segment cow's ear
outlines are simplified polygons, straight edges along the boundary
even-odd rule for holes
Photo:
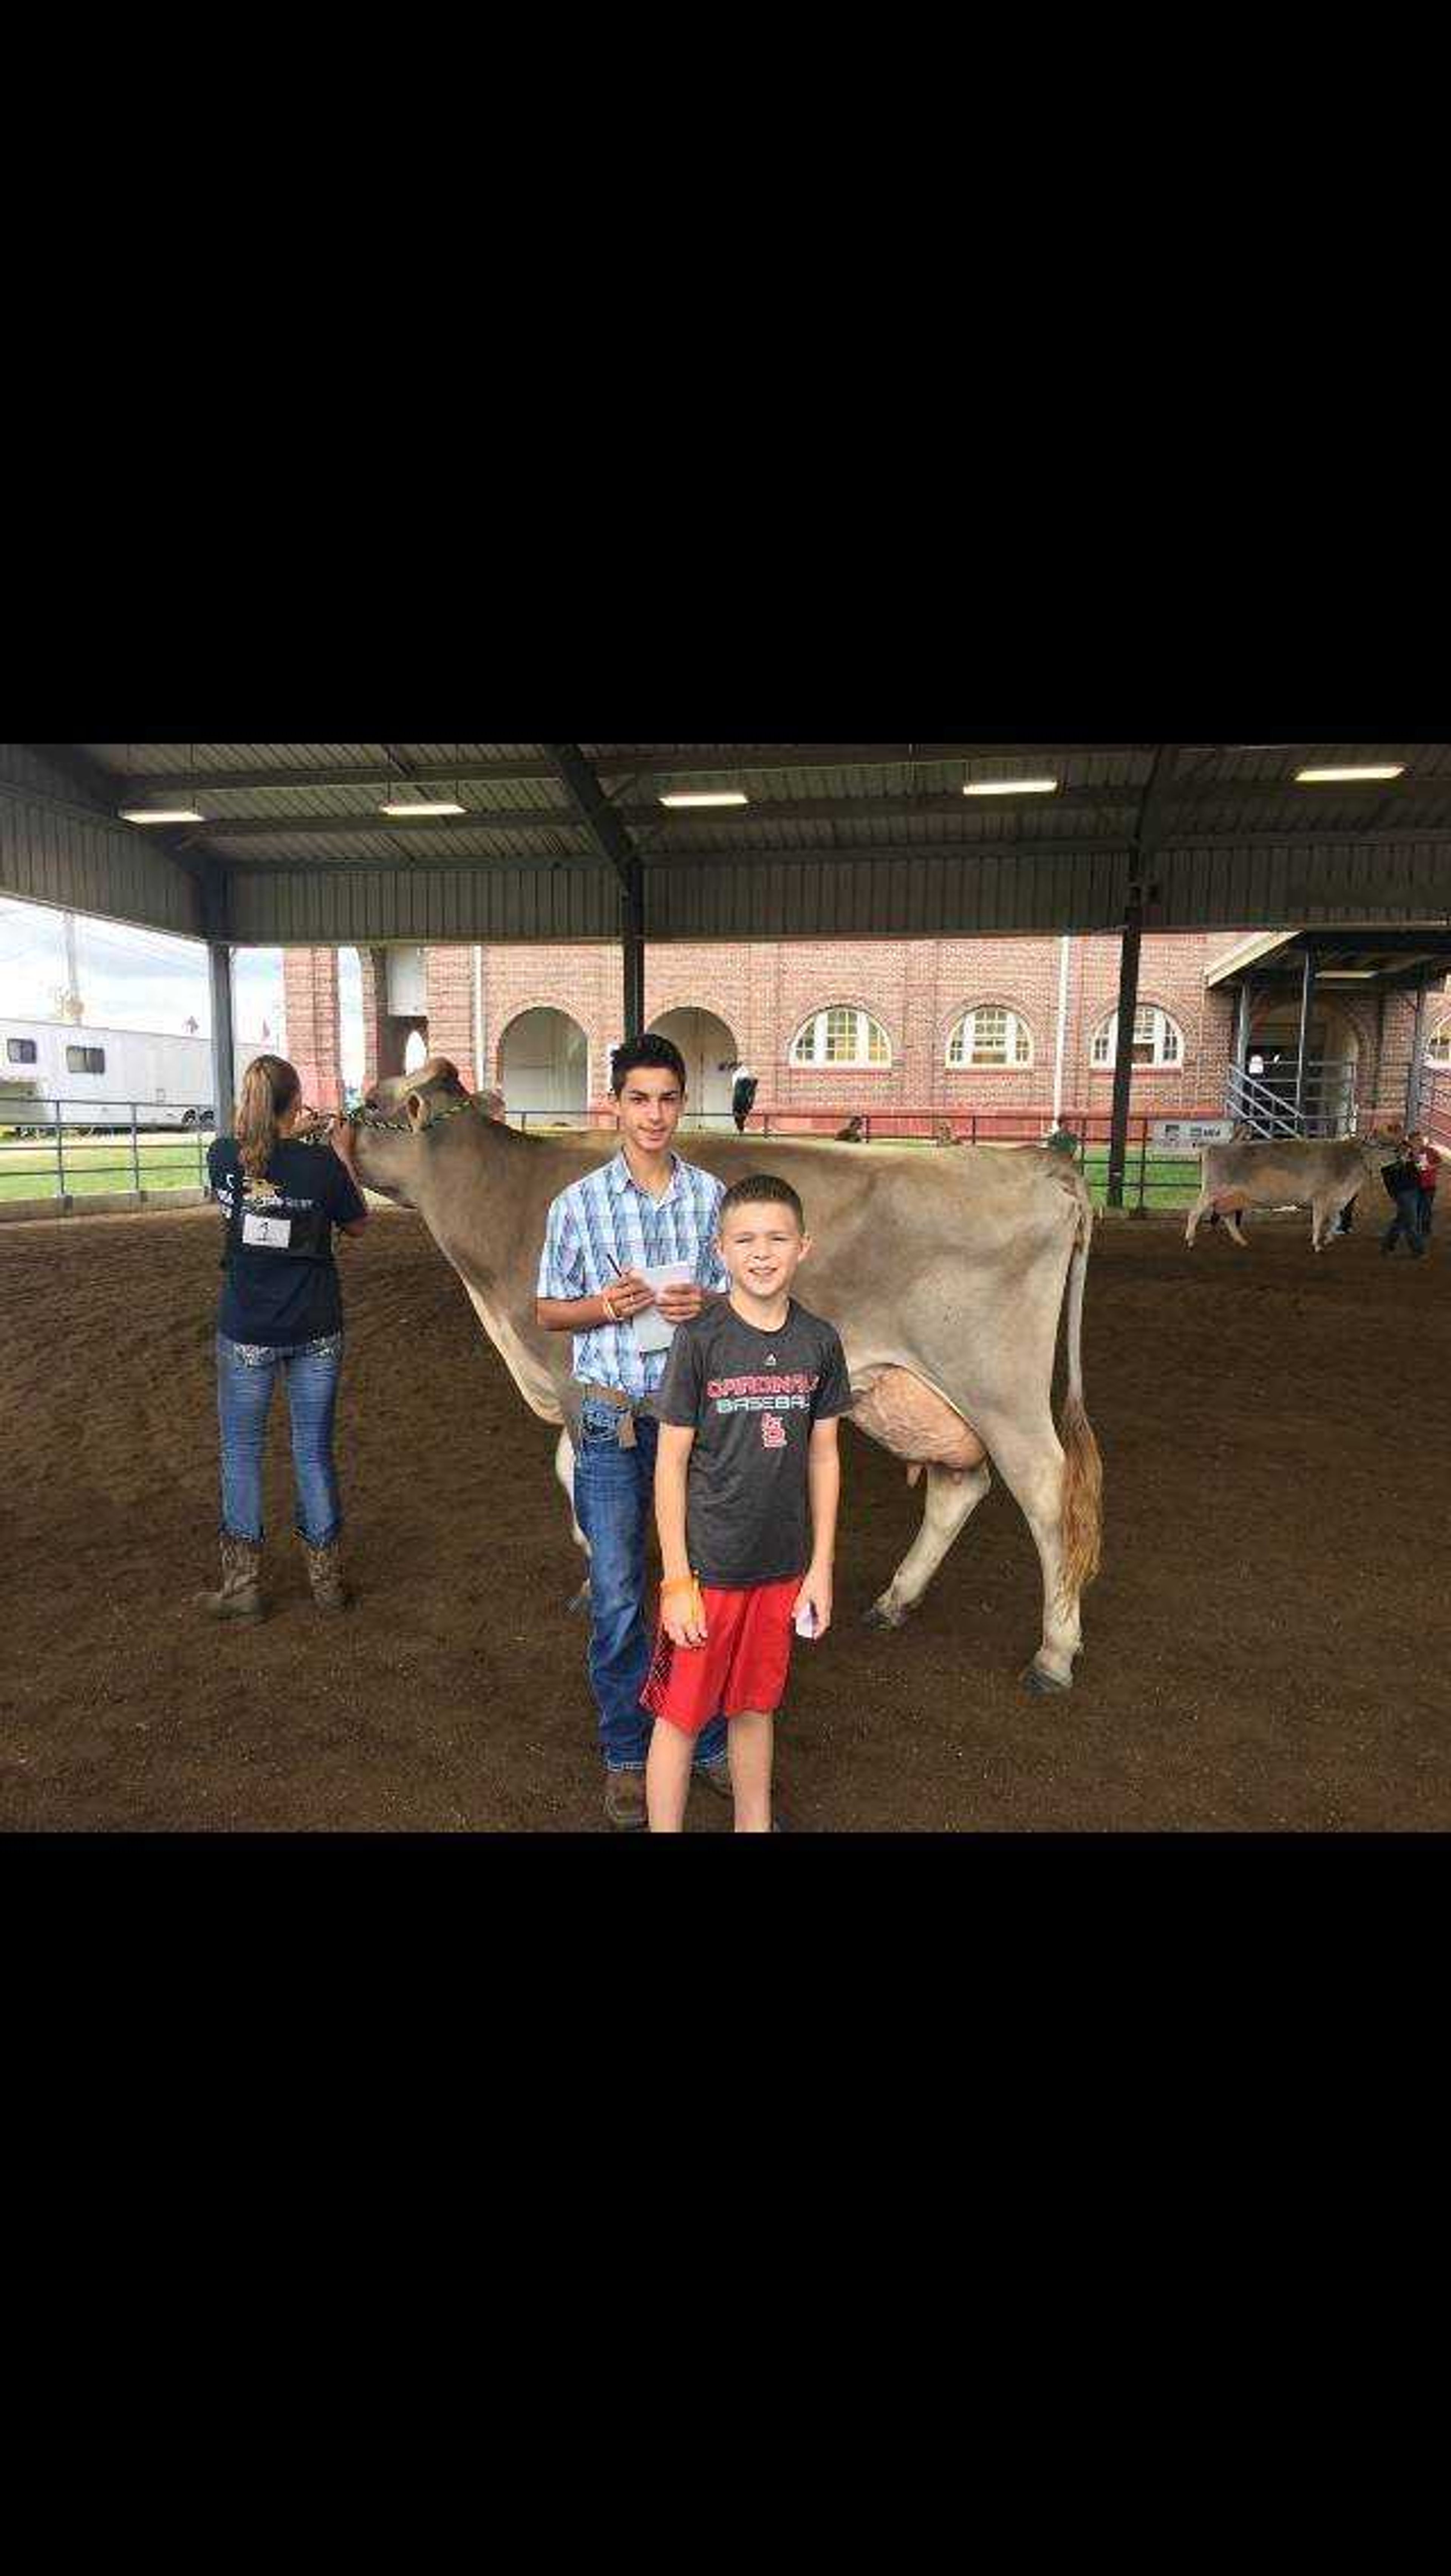
[[[431,1117],[431,1107],[425,1097],[416,1090],[407,1095],[404,1105],[405,1112],[410,1128],[416,1131],[428,1125]]]

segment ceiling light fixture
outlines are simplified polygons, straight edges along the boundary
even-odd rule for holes
[[[667,807],[687,808],[692,807],[730,807],[746,805],[749,800],[746,792],[737,790],[723,791],[696,791],[662,792],[659,797],[661,804]]]
[[[180,807],[125,807],[118,809],[120,818],[136,824],[166,824],[201,823],[205,818],[194,806]]]
[[[967,781],[962,792],[967,796],[978,796],[1056,792],[1060,782],[1056,777],[1028,777],[1015,779]]]
[[[1351,783],[1394,780],[1404,774],[1405,763],[1331,766],[1299,769],[1295,775],[1295,783],[1309,784]]]
[[[418,800],[405,801],[392,799],[378,807],[380,814],[391,819],[412,819],[463,815],[467,810],[462,804],[451,800],[422,801]]]

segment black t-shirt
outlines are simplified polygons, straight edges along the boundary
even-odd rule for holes
[[[687,1485],[687,1537],[692,1567],[705,1585],[733,1589],[796,1578],[809,1564],[807,1456],[812,1424],[850,1410],[852,1400],[843,1349],[835,1328],[791,1300],[785,1324],[772,1334],[742,1321],[726,1302],[677,1327],[662,1384],[650,1407],[662,1423],[695,1429]]]
[[[245,1343],[293,1346],[342,1329],[339,1279],[331,1251],[333,1226],[354,1222],[366,1214],[365,1203],[338,1156],[327,1145],[280,1141],[268,1162],[266,1177],[275,1183],[277,1195],[248,1202],[244,1196],[240,1152],[234,1137],[216,1139],[207,1153],[211,1188],[228,1221],[240,1205],[244,1226],[249,1208],[274,1222],[266,1230],[275,1236],[285,1225],[289,1243],[240,1244],[223,1252],[225,1277],[217,1328],[228,1338]],[[319,1243],[327,1248],[322,1258],[300,1257],[288,1247],[293,1240]]]

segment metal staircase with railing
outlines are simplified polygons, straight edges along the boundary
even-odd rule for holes
[[[1337,1137],[1353,1133],[1356,1125],[1355,1062],[1345,1058],[1307,1059],[1298,1091],[1293,1064],[1256,1076],[1237,1066],[1229,1067],[1226,1089],[1226,1112],[1239,1122],[1246,1136],[1253,1139]]]

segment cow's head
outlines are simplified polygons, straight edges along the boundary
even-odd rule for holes
[[[497,1091],[471,1095],[450,1060],[434,1056],[412,1074],[385,1079],[373,1085],[353,1118],[356,1167],[362,1185],[402,1204],[417,1204],[416,1182],[421,1151],[431,1130],[462,1112],[501,1118],[504,1100]]]
[[[1403,1142],[1403,1130],[1393,1128],[1356,1137],[1354,1141],[1372,1172],[1378,1172],[1386,1165],[1400,1158]]]

